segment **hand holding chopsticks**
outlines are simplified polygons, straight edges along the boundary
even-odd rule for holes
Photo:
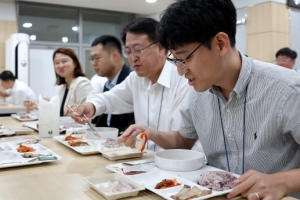
[[[69,104],[68,107],[71,111],[72,111],[74,115],[71,115],[73,119],[75,119],[77,122],[79,118],[80,120],[80,122],[85,123],[85,124],[90,130],[93,134],[99,138],[101,137],[99,133],[97,132],[95,128],[91,123],[89,118],[83,113],[82,112],[82,117],[83,115],[84,119],[77,115],[79,114],[75,111],[74,110]],[[78,108],[78,106],[79,105],[75,104],[75,107]]]

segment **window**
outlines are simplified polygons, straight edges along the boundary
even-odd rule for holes
[[[123,28],[131,21],[135,18],[135,14],[117,12],[101,10],[85,9],[82,10],[83,26],[83,30],[82,28],[83,36],[83,43],[91,44],[95,38],[99,37],[101,35],[108,34],[113,35],[118,38],[120,39],[120,35]]]
[[[19,2],[19,13],[18,24],[19,32],[25,33],[29,34],[31,41],[42,41],[61,42],[78,43],[78,31],[72,29],[72,27],[78,27],[78,9],[74,7],[60,6],[44,4],[40,4],[24,2]],[[26,22],[30,24],[27,24],[27,28],[23,26]]]

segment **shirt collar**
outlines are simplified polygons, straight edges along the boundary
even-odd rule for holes
[[[16,89],[19,81],[16,79],[15,80],[13,86],[11,89],[13,91]]]
[[[172,71],[174,67],[173,64],[166,60],[166,61],[162,70],[158,79],[157,83],[165,87],[170,88],[171,86],[171,81]],[[148,78],[144,77],[143,79],[143,83],[144,85],[148,85],[148,88],[150,88],[152,84],[151,85],[151,81]]]
[[[117,83],[117,81],[119,77],[120,73],[122,69],[122,67],[117,74],[111,82],[108,80],[105,85],[107,85],[105,86],[109,89],[112,89]]]

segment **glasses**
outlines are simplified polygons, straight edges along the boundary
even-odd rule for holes
[[[95,62],[99,62],[97,61],[101,58],[99,57],[90,57],[89,60],[91,63]]]
[[[186,58],[187,59],[181,60],[182,59],[173,58],[173,59],[169,57],[172,53],[169,54],[166,59],[172,63],[177,67],[179,67],[183,69],[183,70],[187,70],[188,68],[189,67],[185,64],[187,60],[191,57],[193,53],[197,51],[209,38],[208,38],[203,41],[205,42],[203,42],[194,49]]]
[[[124,57],[129,58],[130,58],[131,54],[135,55],[136,56],[141,56],[143,52],[143,50],[144,50],[157,43],[157,42],[158,41],[154,42],[147,46],[143,48],[137,50],[133,49],[134,50],[130,51],[129,50],[125,48],[123,51],[123,53]]]

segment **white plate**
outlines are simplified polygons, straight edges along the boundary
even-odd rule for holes
[[[172,200],[174,199],[170,197],[176,194],[182,189],[184,185],[188,185],[191,187],[195,186],[202,190],[209,190],[207,189],[187,180],[173,174],[166,172],[160,171],[156,171],[158,172],[152,172],[145,174],[141,174],[132,176],[131,179],[132,180],[140,184],[141,184],[149,190],[168,200]],[[181,185],[163,189],[155,189],[155,185],[165,179],[172,179],[170,180],[176,179],[179,184]],[[219,196],[214,194],[214,191],[212,191],[212,194],[196,198],[193,199],[205,199],[210,198],[215,196]]]
[[[20,140],[18,141],[6,142],[0,143],[0,147],[3,149],[0,153],[0,168],[16,167],[20,166],[29,165],[39,164],[47,162],[53,162],[61,159],[61,157],[49,149],[38,143],[36,144],[22,144],[25,146],[29,146],[35,148],[36,150],[31,153],[38,154],[48,155],[50,154],[58,159],[54,160],[38,160],[38,159],[32,162],[27,162],[33,158],[23,158],[22,155],[23,153],[18,152],[17,149],[19,147],[18,143],[20,142],[24,142],[24,140]]]
[[[82,137],[84,141],[85,141],[90,145],[88,146],[84,146],[74,147],[69,145],[67,140],[66,142],[65,139],[66,135],[60,136],[54,136],[53,138],[62,144],[66,146],[83,155],[98,154],[99,154],[99,148],[102,147],[98,144],[93,141],[95,140],[91,140],[85,139],[84,134],[76,134],[75,137]]]
[[[17,153],[8,151],[2,151],[4,152],[0,152],[0,163],[9,162],[10,162],[17,159],[21,159],[23,157],[19,157],[21,156]]]
[[[24,124],[22,125],[28,127],[34,130],[39,131],[38,127],[37,129],[37,124],[40,122],[36,121],[34,122],[25,122],[21,123]],[[80,126],[80,128],[73,128],[73,132],[76,133],[80,134],[84,133],[87,127],[84,125],[78,124],[76,124]],[[63,127],[65,125],[59,125],[59,133],[61,133],[67,130],[67,129]]]
[[[34,130],[38,131],[37,125],[38,121],[34,121],[36,122],[23,122],[22,125],[30,128]]]
[[[138,184],[120,175],[116,174],[106,174],[104,175],[93,177],[89,177],[85,179],[90,185],[90,186],[102,195],[107,199],[109,200],[113,200],[128,197],[133,196],[137,196],[140,190],[145,190],[145,188]],[[117,180],[123,183],[129,184],[133,186],[135,188],[131,190],[126,192],[121,192],[111,193],[105,192],[102,188],[102,187],[106,187],[108,186],[108,182],[112,180]]]
[[[141,152],[137,149],[133,149],[129,147],[122,147],[118,148],[104,149],[103,148],[98,151],[102,153],[102,156],[110,160],[116,160],[132,158],[139,158],[143,156],[143,152]]]
[[[179,172],[163,170],[157,167],[154,163],[138,165],[134,166],[125,166],[121,163],[114,164],[110,164],[105,167],[110,170],[128,178],[142,185],[151,191],[166,199],[174,200],[170,196],[177,194],[183,187],[183,185],[175,187],[164,189],[154,189],[156,184],[160,182],[164,179],[172,179],[176,178],[178,182],[191,186],[191,187],[196,186],[202,190],[208,190],[208,189],[197,184],[195,181],[200,175],[208,171],[224,171],[217,168],[206,165],[204,165],[201,169],[193,171],[187,172]],[[213,191],[213,189],[211,194],[193,199],[194,200],[207,199],[209,198],[226,194],[232,190],[218,191]],[[122,167],[126,173],[126,170],[139,170],[148,171],[145,173],[134,175],[126,175],[121,171]],[[141,160],[135,162],[147,162],[147,160]],[[240,175],[233,174],[237,177]]]
[[[10,127],[11,130],[15,132],[16,136],[17,135],[21,134],[19,135],[26,134],[31,134],[35,131],[30,128],[26,127]]]
[[[116,160],[130,158],[141,157],[143,153],[137,152],[137,151],[127,147],[113,148],[107,148],[102,146],[102,145],[106,140],[99,139],[101,140],[87,139],[85,135],[86,134],[73,134],[73,136],[77,137],[81,137],[83,140],[89,144],[89,146],[84,146],[74,147],[69,145],[67,140],[66,142],[65,139],[66,135],[56,136],[52,137],[56,140],[62,144],[83,155],[86,155],[103,153],[103,156],[111,160]],[[113,155],[112,152],[119,153],[119,155]]]
[[[28,121],[34,121],[38,119],[38,118],[39,117],[35,116],[29,114],[25,115],[29,117],[30,118],[26,118],[22,119],[21,116],[20,116],[16,114],[12,114],[11,116],[16,119],[18,119],[18,120],[23,122]]]
[[[125,176],[130,179],[130,178],[135,175],[127,175],[123,173],[122,168],[123,168],[125,172],[132,171],[146,171],[146,173],[157,171],[160,171],[160,169],[156,167],[154,163],[154,159],[152,157],[151,159],[147,159],[130,162],[127,163],[135,164],[133,163],[148,162],[153,162],[151,163],[147,163],[138,165],[130,166],[123,165],[122,163],[118,163],[107,165],[106,168],[112,171],[120,174]]]
[[[6,135],[4,136],[14,135],[15,133],[16,132],[4,126],[0,126],[0,136]]]

